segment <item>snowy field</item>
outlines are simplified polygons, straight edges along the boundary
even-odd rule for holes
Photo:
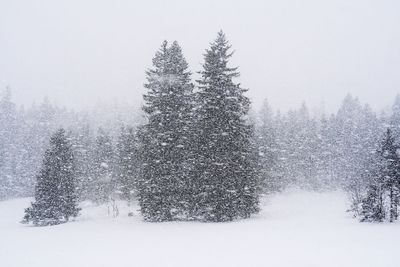
[[[71,267],[110,266],[169,266],[174,267],[207,266],[224,266],[321,267],[398,267],[400,224],[362,224],[351,218],[350,214],[346,213],[347,204],[344,196],[341,192],[327,193],[315,193],[292,191],[272,197],[265,201],[263,210],[259,215],[248,220],[230,223],[189,223],[185,222],[163,223],[144,223],[136,211],[134,217],[128,217],[126,208],[120,207],[121,213],[118,218],[108,217],[106,206],[96,207],[84,203],[82,214],[76,221],[66,224],[48,227],[34,227],[18,224],[22,217],[24,208],[28,206],[29,199],[22,199],[0,202],[0,258],[2,267],[53,267],[66,266]]]

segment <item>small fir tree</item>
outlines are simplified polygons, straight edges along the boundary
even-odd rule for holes
[[[78,216],[79,211],[75,189],[75,176],[74,159],[70,143],[67,138],[63,129],[59,129],[50,139],[50,146],[45,153],[42,167],[38,176],[35,191],[35,202],[31,203],[31,206],[25,210],[24,222],[27,223],[31,222],[35,225],[43,226],[48,225],[52,225],[66,222],[71,218]]]

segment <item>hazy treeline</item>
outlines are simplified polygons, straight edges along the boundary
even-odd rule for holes
[[[284,113],[274,111],[266,100],[259,110],[251,116],[256,126],[255,138],[258,149],[260,172],[265,193],[279,191],[292,184],[306,189],[322,190],[342,187],[354,189],[353,197],[360,201],[365,187],[365,172],[369,162],[379,147],[387,127],[392,127],[395,136],[399,137],[400,97],[395,98],[391,114],[380,113],[378,116],[368,105],[362,105],[357,98],[347,95],[343,101],[337,113],[318,117],[311,115],[305,103],[297,109]],[[109,145],[110,159],[104,161],[116,166],[115,154],[121,144],[120,139],[131,140],[125,142],[133,146],[136,139],[136,126],[142,123],[142,116],[135,114],[136,109],[121,111],[119,117],[128,118],[112,124],[99,122],[96,117],[58,107],[45,100],[39,105],[35,105],[27,109],[17,108],[11,97],[10,90],[4,90],[0,104],[1,116],[1,198],[32,196],[36,175],[42,161],[42,156],[47,146],[51,133],[61,126],[70,129],[70,137],[74,139],[77,164],[83,174],[94,165],[91,161],[101,161],[99,152],[103,142]],[[122,125],[127,125],[126,131],[122,132]],[[130,158],[124,158],[125,162],[130,162]],[[80,175],[89,177],[88,173]],[[85,192],[87,197],[90,192]]]
[[[351,211],[362,221],[395,221],[398,217],[398,205],[400,197],[400,96],[395,97],[391,112],[386,115],[383,111],[378,115],[367,105],[362,105],[356,97],[346,95],[337,113],[320,117],[311,117],[305,104],[298,109],[284,114],[273,112],[266,100],[257,117],[257,132],[256,136],[259,152],[259,162],[263,187],[266,193],[279,191],[289,186],[296,186],[304,189],[315,190],[344,189],[352,200]]]
[[[58,128],[63,127],[67,130],[69,138],[73,140],[77,160],[81,161],[83,154],[91,155],[95,153],[93,145],[97,136],[106,133],[114,138],[119,134],[122,126],[134,126],[144,120],[138,108],[122,105],[110,105],[100,104],[93,108],[85,111],[75,111],[54,105],[46,97],[41,104],[34,104],[29,107],[17,107],[12,98],[12,92],[9,88],[0,93],[0,199],[16,197],[32,196],[35,182],[35,178],[41,165],[44,153],[49,143],[50,137]]]
[[[361,104],[357,98],[350,95],[346,95],[336,114],[323,114],[319,116],[312,116],[305,103],[298,109],[283,114],[279,112],[274,112],[266,100],[257,116],[257,140],[259,151],[261,168],[266,178],[264,187],[269,191],[276,191],[291,184],[307,189],[328,189],[340,186],[345,188],[352,187],[352,183],[357,183],[357,178],[365,167],[365,163],[376,150],[379,143],[391,118],[383,113],[378,116],[368,105]],[[395,106],[400,105],[400,98],[397,98]]]
[[[318,189],[347,184],[349,177],[356,177],[364,170],[366,159],[375,152],[388,126],[392,127],[397,135],[398,129],[397,119],[400,108],[400,98],[396,98],[391,114],[380,113],[379,115],[367,105],[362,105],[357,98],[348,95],[343,101],[337,113],[318,116],[313,116],[305,104],[298,108],[285,113],[274,111],[266,100],[261,108],[250,117],[256,126],[256,138],[259,154],[259,160],[266,191],[276,191],[294,183],[299,186],[310,189]],[[115,147],[122,126],[135,128],[144,121],[137,108],[121,110],[112,114],[96,111],[90,115],[86,112],[77,112],[56,106],[45,100],[41,104],[26,108],[18,108],[12,100],[10,90],[3,90],[0,106],[1,174],[1,198],[32,195],[35,176],[42,160],[42,156],[52,133],[60,126],[70,130],[71,137],[78,139],[88,139],[81,145],[76,145],[76,154],[81,150],[88,151],[94,148],[96,136],[107,134],[112,141],[111,145]],[[107,114],[111,119],[103,123],[99,118]]]

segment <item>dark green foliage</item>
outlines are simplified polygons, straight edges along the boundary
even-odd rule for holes
[[[46,225],[52,225],[67,222],[70,218],[78,216],[79,211],[75,189],[75,174],[74,159],[71,147],[63,129],[59,129],[50,139],[50,146],[45,153],[42,167],[37,178],[37,183],[35,189],[35,200],[30,207],[25,210],[24,222],[31,222],[35,225],[45,226]]]
[[[199,91],[196,98],[198,105],[196,111],[197,156],[196,167],[197,173],[195,199],[196,206],[195,213],[196,217],[208,221],[226,221],[248,217],[253,213],[258,211],[258,193],[259,193],[255,148],[253,142],[253,127],[247,123],[245,117],[249,111],[250,100],[243,94],[247,91],[234,83],[233,79],[239,76],[237,69],[228,67],[228,61],[232,54],[224,33],[219,32],[216,40],[206,52],[205,61],[199,82]]]
[[[144,219],[151,221],[163,221],[186,218],[189,202],[188,196],[190,196],[187,184],[190,179],[188,176],[190,171],[191,145],[190,129],[193,122],[192,117],[192,96],[193,86],[190,81],[190,72],[179,45],[175,42],[169,47],[165,41],[161,48],[156,54],[153,60],[153,69],[147,71],[147,82],[145,86],[148,91],[144,98],[146,104],[143,109],[147,115],[148,121],[140,130],[139,136],[140,144],[140,152],[142,164],[141,178],[139,182],[139,201]]]

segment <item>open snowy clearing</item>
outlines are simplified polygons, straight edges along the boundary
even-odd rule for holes
[[[120,207],[121,215],[117,218],[108,217],[106,206],[96,207],[87,204],[83,207],[82,214],[75,222],[51,227],[34,227],[18,224],[23,216],[24,208],[28,206],[29,199],[20,199],[0,202],[0,250],[1,266],[8,267],[16,266],[45,267],[72,266],[76,267],[101,266],[271,266],[282,266],[309,267],[313,266],[352,267],[398,267],[398,240],[400,240],[400,224],[360,224],[345,212],[347,205],[345,196],[341,192],[325,193],[315,193],[292,191],[272,197],[264,202],[263,212],[251,219],[230,223],[192,223],[184,222],[162,223],[144,223],[137,211],[133,217],[128,217],[126,208]]]

